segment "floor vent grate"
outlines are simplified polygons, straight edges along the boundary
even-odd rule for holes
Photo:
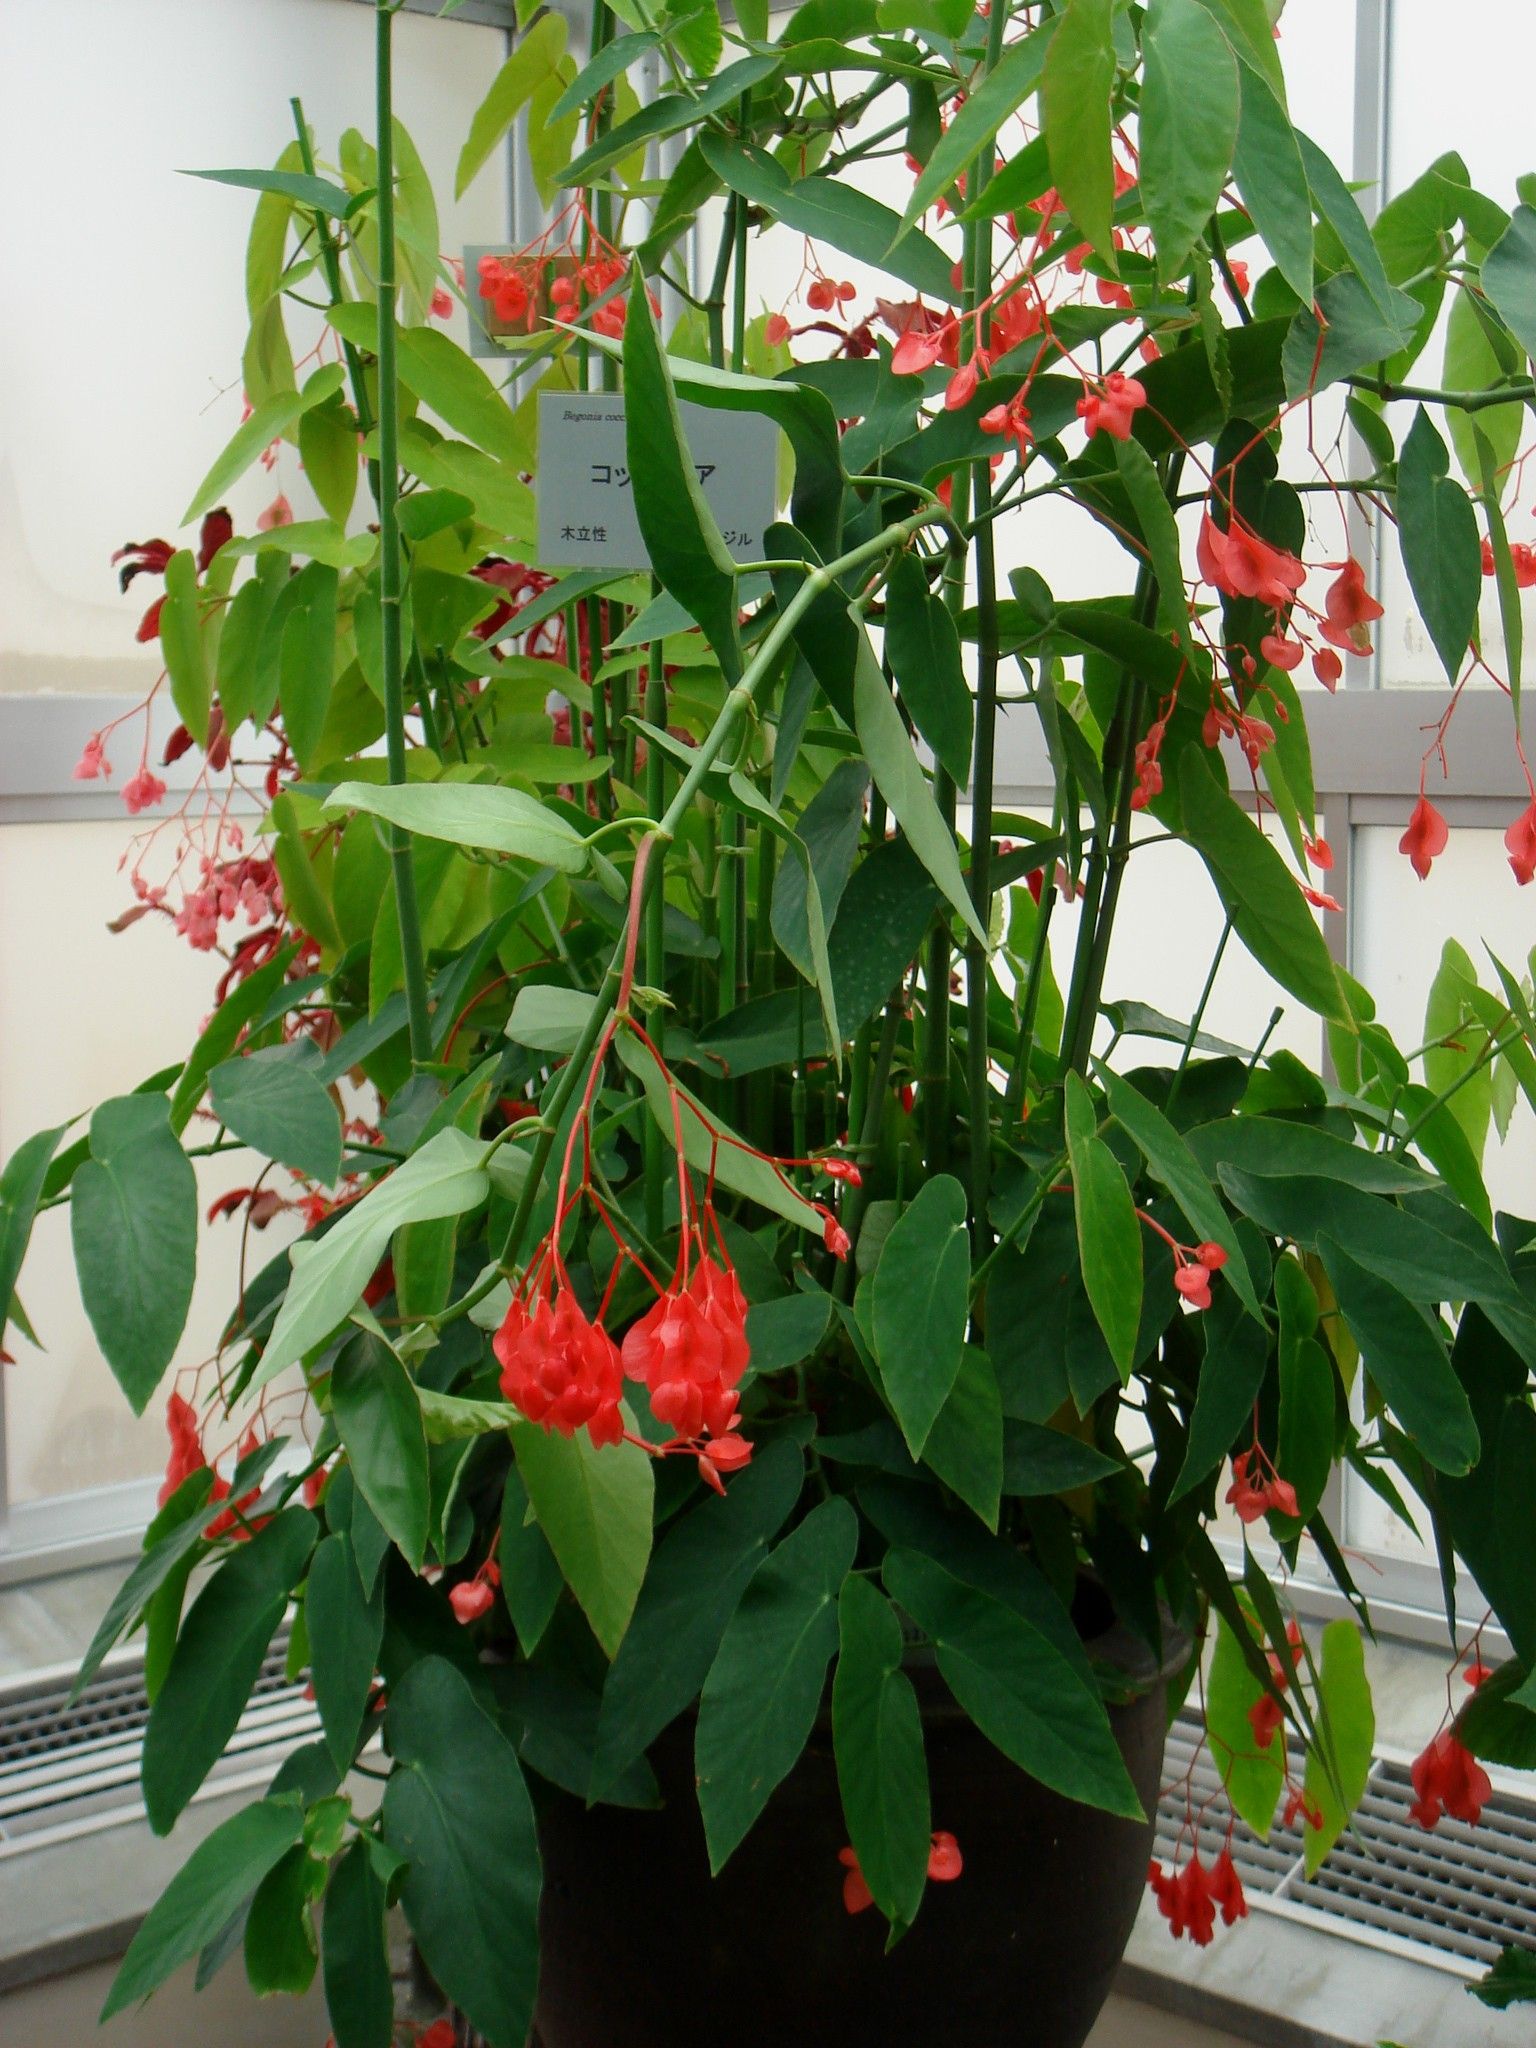
[[[1305,1877],[1301,1829],[1276,1827],[1267,1843],[1238,1822],[1231,1847],[1251,1909],[1296,1918],[1467,1977],[1480,1975],[1507,1944],[1536,1949],[1536,1804],[1501,1793],[1489,1801],[1476,1828],[1444,1818],[1432,1833],[1422,1829],[1409,1817],[1414,1795],[1408,1770],[1392,1760],[1376,1760],[1354,1825],[1313,1879]],[[1199,1830],[1201,1854],[1209,1862],[1224,1840],[1225,1803],[1211,1754],[1200,1746],[1202,1723],[1186,1709],[1170,1732],[1165,1768],[1166,1792],[1157,1815],[1155,1855],[1168,1865],[1185,1816],[1184,1777],[1189,1772],[1194,1809],[1210,1814]]]
[[[149,1709],[140,1658],[130,1656],[107,1666],[71,1705],[73,1674],[55,1672],[0,1687],[0,1856],[143,1817],[138,1772]],[[206,1784],[211,1794],[272,1776],[285,1754],[320,1731],[316,1711],[303,1686],[286,1678],[286,1630],[265,1659],[253,1696],[221,1761]]]

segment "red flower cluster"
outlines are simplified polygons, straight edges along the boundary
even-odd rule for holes
[[[599,1322],[587,1321],[567,1281],[556,1298],[546,1293],[535,1300],[531,1312],[523,1296],[515,1296],[493,1341],[493,1351],[501,1367],[501,1391],[530,1420],[569,1437],[585,1426],[595,1446],[618,1443],[625,1434],[620,1409],[623,1375],[618,1349]]]
[[[1407,857],[1420,880],[1427,879],[1434,859],[1443,853],[1448,842],[1448,826],[1444,817],[1422,793],[1410,818],[1408,826],[1399,843],[1399,851]]]
[[[164,1479],[156,1503],[162,1509],[188,1477],[208,1466],[196,1410],[181,1395],[173,1393],[168,1402],[166,1419],[171,1448]],[[258,1498],[259,1488],[250,1490],[207,1525],[205,1534],[211,1541],[227,1535],[243,1541],[263,1523],[251,1524],[244,1519]],[[231,1482],[216,1472],[208,1498],[211,1505],[230,1500]],[[254,1431],[249,1431],[239,1445],[238,1458],[247,1458],[260,1447]]]
[[[686,1283],[668,1289],[625,1336],[621,1354],[625,1373],[648,1387],[652,1412],[684,1437],[728,1435],[739,1421],[735,1389],[748,1363],[749,1349],[745,1331],[746,1305],[735,1272],[703,1253]]]
[[[1077,414],[1083,420],[1090,440],[1101,430],[1117,440],[1129,441],[1132,435],[1135,412],[1147,404],[1147,392],[1140,382],[1119,372],[1110,372],[1097,392],[1088,387],[1077,405]]]
[[[1513,543],[1509,549],[1517,587],[1523,589],[1536,585],[1536,549],[1525,543]],[[1485,577],[1493,577],[1496,572],[1496,563],[1491,540],[1484,536],[1481,546],[1482,572]]]
[[[931,1833],[926,1873],[928,1880],[936,1882],[950,1882],[959,1878],[963,1871],[963,1859],[956,1837],[951,1833],[942,1830]],[[863,1876],[856,1853],[851,1846],[845,1846],[839,1853],[839,1861],[845,1870],[842,1891],[843,1903],[848,1915],[855,1915],[874,1905],[873,1897]]]
[[[1299,1503],[1293,1486],[1279,1476],[1256,1438],[1249,1450],[1236,1454],[1232,1460],[1233,1481],[1224,1498],[1245,1525],[1253,1523],[1272,1511],[1296,1518],[1299,1512]]]
[[[1417,1798],[1409,1810],[1417,1823],[1426,1830],[1434,1829],[1444,1813],[1468,1824],[1478,1823],[1483,1806],[1492,1795],[1492,1784],[1485,1770],[1450,1730],[1443,1730],[1421,1753],[1411,1766],[1411,1778]]]
[[[1186,1935],[1197,1945],[1207,1946],[1213,1938],[1216,1912],[1219,1907],[1224,1925],[1231,1926],[1249,1913],[1240,1878],[1226,1846],[1209,1869],[1201,1863],[1197,1848],[1185,1868],[1166,1873],[1155,1859],[1149,1865],[1149,1883],[1174,1938]]]

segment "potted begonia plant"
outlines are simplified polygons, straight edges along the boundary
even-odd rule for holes
[[[1516,1655],[1415,1766],[1421,1823],[1478,1814],[1491,1752],[1536,1708],[1536,1593],[1520,1562],[1534,1500],[1532,1224],[1491,1214],[1478,1163],[1494,1106],[1536,1087],[1524,970],[1446,960],[1428,1049],[1402,1053],[1318,930],[1332,859],[1315,823],[1304,685],[1333,689],[1380,617],[1366,548],[1395,548],[1456,702],[1474,669],[1515,695],[1528,550],[1503,519],[1536,342],[1536,212],[1486,198],[1447,155],[1368,225],[1350,185],[1289,117],[1273,0],[810,0],[792,14],[596,3],[579,57],[558,14],[526,18],[464,145],[461,190],[520,121],[550,222],[521,248],[443,257],[430,187],[391,106],[391,6],[380,0],[377,122],[324,159],[304,120],[275,170],[209,173],[256,192],[243,423],[186,510],[189,540],[126,549],[119,573],[165,579],[142,628],[203,774],[134,873],[140,910],[223,960],[215,1009],[182,1067],[20,1146],[0,1179],[0,1301],[26,1334],[15,1286],[37,1209],[68,1201],[85,1308],[133,1409],[169,1403],[165,1494],[80,1675],[136,1624],[146,1629],[145,1805],[168,1831],[223,1751],[285,1614],[324,1732],[199,1847],[132,1941],[107,2013],[239,1948],[259,1992],[325,1985],[337,2048],[386,2048],[395,2029],[385,1919],[396,1902],[443,1997],[492,2048],[676,2042],[705,2015],[735,2041],[993,2039],[1012,2015],[1063,2048],[1090,2029],[1144,1887],[1166,1716],[1197,1681],[1232,1811],[1264,1830],[1284,1800],[1315,1864],[1348,1825],[1372,1754],[1362,1598],[1322,1503],[1346,1467],[1474,1574]],[[538,556],[539,394],[616,393],[644,570]],[[1199,856],[1223,919],[1205,995],[1172,1021],[1118,987],[1110,947],[1127,867],[1173,841]],[[793,460],[786,517],[730,547],[691,455],[682,403],[778,426]],[[199,1158],[248,1147],[267,1161],[201,1227],[246,1232],[252,1256],[216,1357],[167,1386],[197,1265]],[[1229,937],[1326,1029],[1329,1067],[1205,1035],[1205,1002]],[[1151,1879],[1172,1931],[1202,1942],[1247,1910],[1231,1855],[1201,1856],[1193,1815],[1178,1859]],[[1058,600],[1030,556],[1075,518],[1124,544],[1125,579],[1101,597]],[[1044,734],[1054,792],[1028,813],[993,800],[1003,713]],[[1303,1543],[1335,1578],[1353,1618],[1302,1627],[1286,1588]],[[1445,761],[1442,723],[1402,848],[1423,877],[1447,840],[1427,779]],[[807,238],[800,284],[766,299],[753,282],[761,236]],[[222,506],[264,452],[282,488],[244,534]],[[1468,381],[1411,383],[1447,304]],[[440,325],[459,303],[506,357],[489,371]],[[1507,836],[1518,882],[1536,870],[1536,798]],[[670,82],[641,106],[630,72],[655,51]],[[123,790],[132,810],[166,798],[147,760]],[[698,278],[686,253],[702,223],[719,252]],[[1478,626],[1489,578],[1506,653]],[[321,301],[319,348],[289,341]]]

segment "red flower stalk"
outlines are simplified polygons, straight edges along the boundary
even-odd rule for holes
[[[1444,1813],[1468,1824],[1476,1824],[1493,1789],[1487,1773],[1466,1748],[1449,1730],[1442,1730],[1417,1758],[1411,1768],[1411,1778],[1417,1798],[1410,1811],[1416,1822],[1426,1830],[1434,1829]]]

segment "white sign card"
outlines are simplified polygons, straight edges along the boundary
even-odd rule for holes
[[[651,566],[635,513],[625,434],[625,400],[619,393],[541,393],[539,397],[538,562],[545,569],[581,567],[644,569]],[[737,561],[762,560],[764,531],[776,516],[777,427],[766,416],[686,404],[681,404],[684,431],[704,496],[720,527],[727,549]]]

